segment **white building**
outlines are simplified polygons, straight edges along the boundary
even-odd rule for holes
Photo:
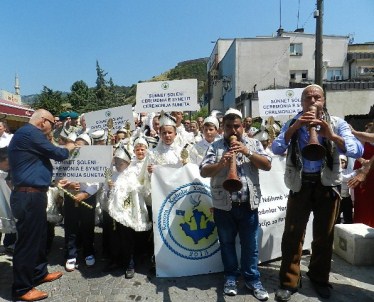
[[[244,116],[258,116],[259,111],[256,92],[260,90],[295,87],[303,87],[314,82],[315,72],[315,35],[307,34],[302,31],[286,32],[279,30],[277,37],[264,37],[236,39],[218,39],[210,56],[207,68],[209,78],[208,89],[209,110],[217,110],[224,111],[231,107],[241,110]],[[323,79],[330,113],[343,117],[349,114],[367,114],[374,102],[374,89],[360,90],[360,85],[352,89],[337,88],[336,81],[355,80],[358,73],[366,71],[366,73],[374,72],[374,44],[371,55],[351,55],[351,61],[347,60],[349,36],[343,36],[323,35]],[[372,61],[358,62],[358,57],[365,58],[369,56]],[[362,52],[367,52],[367,48],[362,47]],[[355,98],[361,102],[356,103]]]

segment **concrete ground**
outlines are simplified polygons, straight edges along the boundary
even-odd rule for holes
[[[171,301],[196,302],[200,301],[209,302],[236,301],[245,302],[257,301],[245,287],[243,281],[239,279],[239,286],[238,295],[234,297],[223,296],[223,274],[221,273],[175,278],[157,278],[150,270],[150,264],[149,257],[140,257],[137,262],[135,278],[131,279],[125,279],[123,270],[119,270],[108,273],[101,272],[106,263],[100,259],[101,231],[97,228],[96,241],[98,249],[96,265],[92,268],[88,268],[82,263],[78,269],[70,273],[64,272],[63,242],[63,227],[56,227],[56,235],[52,250],[49,256],[49,271],[63,271],[63,277],[56,281],[38,286],[38,289],[49,292],[49,296],[45,301],[65,302],[74,301],[80,302],[85,301],[145,301],[149,302],[158,301],[167,302]],[[341,302],[367,302],[374,301],[374,266],[352,266],[334,253],[333,257],[330,281],[333,287],[331,298],[326,301]],[[0,257],[0,301],[11,301],[12,267],[12,257],[3,253]],[[269,301],[274,301],[274,295],[278,285],[278,275],[280,264],[279,259],[260,266],[261,278],[265,287],[268,291],[270,296]],[[317,297],[306,274],[310,256],[306,255],[302,258],[302,267],[303,285],[299,292],[294,294],[290,301],[298,302],[309,301],[324,301]]]

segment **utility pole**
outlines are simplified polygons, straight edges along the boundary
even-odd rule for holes
[[[315,51],[315,84],[322,86],[323,82],[323,64],[322,66],[323,58],[323,0],[317,0],[317,8],[315,12],[314,11],[314,16],[316,19],[316,30]]]

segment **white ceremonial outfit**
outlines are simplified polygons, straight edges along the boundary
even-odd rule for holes
[[[160,165],[172,165],[178,167],[182,167],[181,155],[182,147],[184,147],[178,144],[178,143],[174,141],[171,145],[167,145],[160,141],[157,147],[152,150],[150,150],[147,156],[147,164]]]
[[[171,145],[167,145],[160,141],[157,146],[157,147],[152,150],[148,152],[144,166],[139,176],[139,180],[144,186],[144,193],[146,197],[150,196],[151,192],[151,174],[148,173],[147,168],[148,165],[154,165],[156,169],[158,165],[166,165],[174,167],[183,167],[181,156],[181,152],[183,148],[179,144],[174,141]]]
[[[143,160],[139,160],[135,157],[134,157],[131,162],[128,168],[128,169],[132,174],[133,172],[141,185],[141,175],[145,173],[146,173],[146,156]],[[147,206],[151,206],[152,202],[151,200],[150,193],[147,188],[143,185],[142,184],[139,193],[139,198],[144,200]]]
[[[110,190],[107,182],[103,183],[100,183],[100,187],[97,193],[96,199],[97,201],[97,208],[101,209],[98,211],[104,211],[108,213],[108,198]],[[115,182],[117,179],[120,173],[113,167],[112,176],[109,178],[113,181],[111,182]],[[99,213],[100,215],[103,213]]]
[[[178,144],[179,146],[183,147],[187,144],[192,143],[195,141],[193,133],[191,133],[186,131],[184,126],[182,125],[178,126],[180,127],[176,127],[176,131],[177,135],[174,141],[174,143]]]
[[[189,162],[195,164],[200,165],[206,153],[206,152],[211,144],[204,138],[202,140],[192,146],[192,147],[189,151]],[[217,136],[214,141],[218,140],[220,138]]]
[[[194,142],[195,144],[203,140],[203,137],[201,133],[199,131],[198,134],[194,136]]]
[[[136,231],[148,231],[153,226],[149,220],[148,213],[144,199],[145,198],[140,198],[140,194],[137,192],[143,190],[133,169],[128,168],[120,173],[109,196],[108,203],[108,211],[110,216],[119,223]]]
[[[131,161],[131,162],[128,168],[132,172],[138,177],[140,174],[143,166],[146,161],[145,158],[142,160],[138,160],[135,156]]]

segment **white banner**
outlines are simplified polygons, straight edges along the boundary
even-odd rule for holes
[[[180,168],[173,168],[165,166],[158,166],[152,174],[152,200],[154,231],[156,266],[157,277],[175,277],[211,273],[223,270],[216,229],[211,210],[212,206],[209,184],[209,179],[200,178],[198,165],[188,164]]]
[[[259,105],[259,115],[263,117],[270,116],[295,115],[302,110],[301,103],[301,95],[304,88],[296,88],[294,89],[288,89],[270,90],[258,91]]]
[[[199,110],[197,95],[197,79],[187,79],[183,80],[165,81],[137,83],[136,104],[135,108],[137,112],[159,112],[163,110],[168,112],[173,111],[192,111]]]
[[[85,113],[85,118],[87,127],[91,133],[97,130],[106,129],[108,128],[107,123],[109,118],[113,118],[113,130],[112,128],[113,133],[125,126],[128,121],[130,124],[130,130],[134,130],[135,128],[133,114],[131,105],[125,105],[123,106],[109,108],[101,110],[89,112]]]
[[[157,277],[175,277],[211,273],[223,270],[216,230],[210,208],[212,207],[209,183],[209,179],[201,178],[197,165],[187,164],[182,168],[158,167],[152,175],[152,197],[156,266]],[[285,187],[283,179],[284,174],[285,158],[280,156],[274,156],[270,172],[260,171],[260,179],[262,198],[259,209],[259,261],[264,262],[281,256],[281,242],[284,226],[288,194],[289,190]],[[312,237],[310,225],[313,219],[310,219],[308,226],[303,249],[310,249]],[[237,247],[238,257],[240,257],[240,251],[239,240],[237,240]]]
[[[73,154],[66,160],[59,162],[51,160],[53,167],[53,179],[58,180],[65,178],[77,182],[105,182],[108,171],[112,165],[113,146],[109,145],[98,145],[96,146],[83,146],[74,150]]]
[[[285,186],[284,181],[285,164],[286,158],[285,156],[272,156],[272,167],[270,171],[266,171],[260,170],[260,184],[262,196],[259,208],[259,218],[260,228],[258,240],[259,244],[259,258],[260,262],[264,262],[281,257],[281,244],[284,227],[289,189]],[[303,248],[305,250],[310,249],[312,238],[312,227],[311,225],[313,218],[311,214],[308,225]]]

